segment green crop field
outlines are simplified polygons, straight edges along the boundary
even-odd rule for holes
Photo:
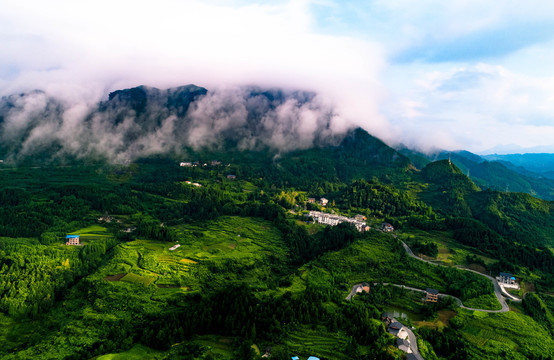
[[[501,313],[489,313],[460,310],[457,317],[463,326],[461,330],[464,337],[472,344],[471,351],[474,358],[489,359],[499,358],[526,359],[526,354],[540,351],[545,357],[554,356],[554,341],[548,332],[534,321],[529,316],[513,312]]]
[[[162,353],[139,344],[134,346],[127,351],[119,353],[110,354],[102,355],[93,360],[155,360],[159,358]]]
[[[123,281],[133,283],[141,284],[145,286],[147,286],[151,284],[155,279],[154,277],[141,276],[136,274],[131,273],[128,273],[119,281]]]

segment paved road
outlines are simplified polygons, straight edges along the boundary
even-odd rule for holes
[[[481,273],[477,271],[457,266],[458,269],[472,272],[485,277],[492,281],[497,299],[502,306],[502,310],[489,310],[470,308],[463,305],[460,299],[454,298],[458,300],[462,308],[472,310],[476,310],[486,312],[505,312],[509,311],[509,307],[506,302],[503,292],[496,279],[491,276]],[[402,241],[401,242],[404,248],[409,256],[421,261],[437,266],[444,266],[431,261],[423,259],[415,255],[409,247]],[[507,297],[514,298],[506,293]],[[522,301],[518,299],[512,301]]]
[[[502,307],[500,310],[490,310],[473,308],[464,306],[462,300],[454,296],[442,293],[439,293],[439,297],[449,297],[454,299],[460,307],[468,310],[481,311],[491,313],[509,312],[509,306],[507,305],[505,296],[512,298],[513,301],[521,301],[520,299],[516,299],[512,296],[506,293],[499,285],[495,278],[485,274],[469,269],[461,267],[457,267],[458,269],[472,272],[485,277],[492,281],[497,299]],[[421,261],[437,266],[444,266],[431,261],[423,259],[415,255],[409,247],[401,240],[402,245],[409,256]],[[425,293],[425,290],[411,287],[399,284],[393,284],[385,283],[382,285],[388,285],[403,288],[414,291]],[[355,284],[346,298],[349,302],[356,294],[356,289],[362,284]]]

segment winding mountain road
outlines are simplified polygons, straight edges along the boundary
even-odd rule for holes
[[[492,281],[494,288],[495,294],[502,308],[499,310],[492,310],[473,308],[463,305],[462,300],[449,294],[439,293],[439,297],[449,297],[454,299],[460,307],[468,310],[479,311],[490,313],[494,313],[509,312],[509,307],[506,302],[506,298],[509,298],[513,301],[519,302],[522,300],[514,297],[504,291],[498,283],[496,279],[491,276],[469,269],[457,266],[458,269],[475,273],[479,275],[483,276]],[[407,254],[411,257],[420,261],[436,266],[444,266],[444,265],[435,263],[431,261],[423,259],[415,255],[409,247],[402,240],[401,242]],[[393,286],[413,291],[425,293],[425,290],[411,287],[401,284],[383,283],[383,285]],[[349,302],[356,294],[356,289],[362,284],[355,284],[346,298]],[[377,283],[372,284],[377,286]]]
[[[517,299],[510,295],[504,292],[498,283],[496,279],[491,276],[481,273],[477,271],[457,266],[456,268],[466,271],[472,272],[485,277],[492,281],[494,288],[496,296],[503,309],[497,310],[491,310],[479,309],[467,307],[462,304],[461,300],[455,297],[448,295],[444,294],[440,294],[440,296],[449,296],[455,299],[460,303],[460,307],[470,310],[474,310],[493,313],[501,312],[505,312],[509,311],[509,307],[506,302],[506,297],[510,298],[514,301],[521,301],[521,299]],[[415,255],[409,247],[401,240],[402,245],[409,256],[420,261],[437,266],[445,266],[421,258]]]

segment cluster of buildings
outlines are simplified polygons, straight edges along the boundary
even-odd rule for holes
[[[406,359],[411,360],[423,360],[423,357],[419,353],[417,349],[417,344],[411,344],[410,337],[410,330],[401,323],[394,318],[392,314],[388,313],[385,313],[382,315],[382,319],[385,323],[388,332],[394,336],[397,337],[396,341],[396,345],[398,349],[406,353]],[[412,335],[413,340],[415,343],[415,336]]]
[[[222,162],[217,160],[212,160],[208,163],[200,163],[199,161],[187,162],[180,162],[179,165],[181,167],[195,167],[200,166],[204,167],[211,166],[221,166],[222,164]],[[228,166],[230,166],[230,164],[225,165]]]
[[[312,197],[308,198],[308,203],[316,204],[315,203],[317,202],[320,206],[324,207],[328,204],[329,200],[325,198],[320,198],[319,201],[316,201],[316,198],[310,198]]]
[[[353,224],[359,232],[369,231],[370,227],[365,223],[365,221],[359,220],[363,218],[366,219],[362,215],[358,215],[354,218],[349,218],[344,216],[332,214],[325,213],[317,211],[311,211],[306,215],[312,218],[315,223],[323,224],[333,226],[335,226],[341,223],[346,222]]]

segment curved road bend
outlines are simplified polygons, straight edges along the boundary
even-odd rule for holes
[[[494,288],[496,296],[502,307],[502,310],[486,310],[469,308],[462,305],[461,307],[471,310],[475,310],[487,312],[506,312],[510,310],[506,302],[504,295],[502,294],[502,290],[495,278],[491,276],[481,273],[477,271],[457,266],[456,268],[466,271],[472,272],[485,277],[492,281]],[[402,241],[401,242],[404,248],[409,256],[421,261],[437,266],[444,266],[421,258],[415,255],[409,247]],[[521,301],[520,299],[516,300],[512,298],[514,302],[515,301]]]

